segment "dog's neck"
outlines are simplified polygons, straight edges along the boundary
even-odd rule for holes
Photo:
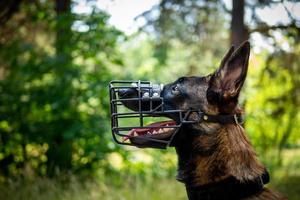
[[[250,181],[260,176],[264,173],[265,169],[263,165],[258,160],[254,150],[244,132],[244,130],[240,125],[230,124],[218,128],[214,131],[209,133],[197,133],[195,129],[190,129],[190,132],[182,133],[189,135],[185,140],[176,145],[176,149],[178,156],[178,174],[177,179],[183,182],[188,186],[195,187],[207,185],[219,182],[232,177],[241,182]]]

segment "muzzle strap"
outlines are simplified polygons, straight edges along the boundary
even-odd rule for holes
[[[207,114],[200,112],[198,112],[199,116],[199,122],[209,122],[225,124],[242,124],[243,122],[243,118],[241,114],[227,115],[223,114],[213,115]]]

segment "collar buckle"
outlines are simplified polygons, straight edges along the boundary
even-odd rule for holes
[[[238,117],[236,114],[233,115],[235,123],[238,125],[239,124]]]

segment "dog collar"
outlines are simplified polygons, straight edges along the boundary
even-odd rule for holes
[[[243,118],[241,114],[231,114],[233,115],[227,114],[223,114],[213,115],[207,114],[201,111],[197,110],[189,109],[186,113],[181,123],[184,124],[193,124],[207,122],[225,124],[242,124],[243,122]],[[169,147],[172,146],[173,141],[177,134],[179,130],[179,128],[171,137],[167,146]],[[189,119],[189,118],[193,112],[194,114],[196,111],[198,119],[192,119],[194,120]]]
[[[209,122],[225,124],[242,124],[243,122],[243,116],[240,114],[223,114],[213,115],[207,114],[201,111],[198,111],[198,118],[199,116],[198,122]]]

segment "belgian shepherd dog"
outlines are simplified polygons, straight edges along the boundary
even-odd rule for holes
[[[264,186],[269,180],[269,176],[267,170],[258,159],[256,154],[249,140],[246,135],[243,127],[237,123],[228,123],[206,122],[204,121],[200,123],[183,125],[177,133],[172,143],[176,150],[178,157],[178,172],[177,179],[185,184],[189,200],[236,200],[240,199],[255,200],[267,200],[288,199],[277,192],[272,191]],[[238,48],[231,47],[221,62],[219,68],[213,73],[207,76],[182,77],[169,84],[165,85],[161,94],[163,98],[165,109],[177,109],[186,110],[190,108],[197,109],[211,115],[232,115],[237,114],[241,115],[242,111],[238,104],[238,98],[241,90],[246,78],[250,51],[250,45],[247,40]],[[168,138],[171,133],[163,133],[152,134],[148,137]],[[124,90],[121,95],[128,97],[132,96],[129,91]],[[135,105],[124,105],[131,109],[136,110]],[[177,121],[176,116],[168,115],[172,120]],[[196,115],[191,115],[190,118],[197,117]]]

